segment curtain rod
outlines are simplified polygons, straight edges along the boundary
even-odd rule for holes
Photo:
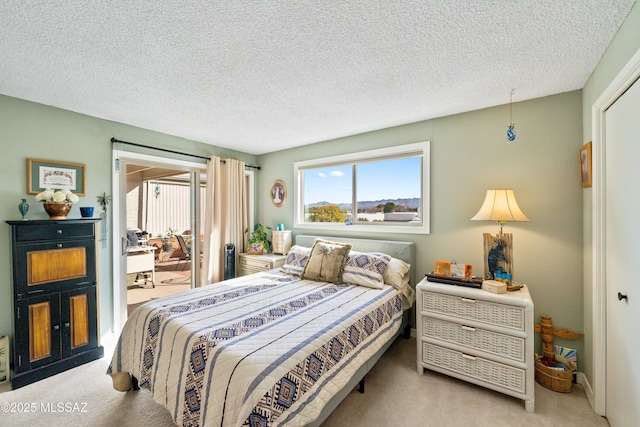
[[[173,150],[145,145],[126,141],[119,140],[114,137],[111,138],[111,143],[119,143],[144,148],[156,150],[175,154],[193,157],[203,159],[208,161],[211,159],[208,157],[202,156],[194,154],[181,152]],[[261,170],[260,166],[249,165],[245,164],[245,167]],[[224,159],[220,159],[220,162],[226,163]]]

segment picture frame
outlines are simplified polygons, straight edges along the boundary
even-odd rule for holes
[[[270,189],[270,199],[274,206],[279,207],[283,206],[286,200],[286,187],[285,183],[281,180],[275,180]]]
[[[581,187],[585,188],[592,186],[592,142],[590,141],[582,146],[579,151],[580,173],[580,179]]]
[[[507,282],[507,280],[509,285],[513,281],[514,275],[513,246],[513,233],[502,233],[495,235],[488,233],[483,233],[484,263],[484,280],[495,280]]]
[[[37,194],[48,188],[55,189],[67,189],[79,196],[85,196],[86,186],[85,164],[66,162],[27,158],[27,194]]]

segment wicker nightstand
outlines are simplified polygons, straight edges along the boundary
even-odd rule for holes
[[[417,285],[416,319],[417,331],[417,370],[421,376],[426,368],[522,399],[528,412],[534,412],[534,383],[533,314],[534,306],[526,286],[519,291],[496,294],[472,288],[430,282],[425,279]]]

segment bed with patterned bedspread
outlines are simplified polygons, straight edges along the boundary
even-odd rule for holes
[[[396,288],[386,285],[379,289],[341,283],[337,284],[307,280],[294,276],[272,271],[238,278],[152,301],[138,308],[128,319],[118,342],[108,373],[115,377],[132,374],[137,380],[140,387],[151,391],[156,402],[167,408],[176,424],[186,426],[246,426],[305,425],[317,418],[327,401],[346,384],[356,371],[400,329],[403,315],[403,295]]]

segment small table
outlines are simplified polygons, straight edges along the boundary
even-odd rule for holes
[[[131,246],[127,248],[127,274],[149,272],[151,273],[151,282],[153,287],[155,287],[155,254],[156,246]],[[147,283],[146,278],[144,283]]]

